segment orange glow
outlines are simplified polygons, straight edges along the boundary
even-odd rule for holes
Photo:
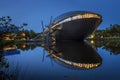
[[[22,48],[26,48],[26,44],[24,44],[23,43]]]
[[[90,38],[94,38],[94,37],[93,33],[91,36],[90,34]]]
[[[10,37],[6,37],[3,39],[7,40],[11,40]]]
[[[12,50],[17,49],[17,46],[15,45],[11,46],[12,47],[8,46],[6,46],[2,49],[5,50]]]
[[[21,34],[23,38],[24,37],[27,35],[24,33]]]

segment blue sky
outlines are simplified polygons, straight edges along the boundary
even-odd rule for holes
[[[41,26],[41,20],[43,20],[46,25],[49,24],[50,17],[53,16],[54,19],[56,17],[63,13],[71,11],[82,10],[95,12],[101,14],[103,17],[103,21],[101,25],[100,24],[99,29],[103,29],[107,27],[109,27],[110,24],[120,24],[120,15],[119,17],[120,11],[119,7],[120,5],[120,0],[0,0],[0,17],[3,16],[11,16],[13,20],[13,24],[14,23],[18,25],[22,24],[23,22],[27,22],[29,25],[25,28],[28,29],[32,29],[37,32],[41,32],[42,31]]]

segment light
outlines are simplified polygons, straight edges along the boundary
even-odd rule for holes
[[[17,49],[17,46],[15,45],[11,46],[7,46],[2,49],[4,50],[12,50]]]
[[[94,36],[93,34],[91,35],[90,36],[91,39],[95,37]]]
[[[10,37],[5,37],[5,40],[11,40]]]
[[[26,48],[26,44],[24,44],[23,43],[22,48]]]
[[[94,44],[94,41],[92,40],[89,42],[92,44]]]
[[[27,35],[24,33],[21,34],[23,38],[24,37]]]
[[[57,26],[66,22],[68,22],[74,20],[87,18],[96,18],[100,19],[101,17],[98,15],[97,14],[85,13],[86,14],[81,14],[83,15],[79,14],[66,18],[59,22],[53,25],[51,28],[53,28]]]

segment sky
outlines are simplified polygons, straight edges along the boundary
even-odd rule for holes
[[[97,28],[100,29],[106,29],[104,28],[109,27],[110,24],[120,24],[120,8],[119,10],[120,4],[120,0],[0,0],[0,17],[5,16],[11,16],[12,20],[12,23],[14,23],[18,25],[20,25],[24,22],[28,23],[28,26],[24,28],[29,30],[31,29],[35,31],[36,32],[41,32],[42,30],[41,25],[41,21],[43,20],[45,25],[48,25],[50,20],[51,15],[53,18],[53,19],[58,16],[64,13],[71,11],[89,11],[101,14],[102,16],[103,21],[99,27]]]

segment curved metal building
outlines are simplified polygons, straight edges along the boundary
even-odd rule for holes
[[[72,12],[68,12],[63,14],[59,16],[54,19],[51,26],[49,27],[54,30],[56,31],[54,31],[56,40],[82,40],[84,39],[94,32],[99,25],[102,21],[102,16],[96,13],[91,12],[87,11],[70,11]]]

